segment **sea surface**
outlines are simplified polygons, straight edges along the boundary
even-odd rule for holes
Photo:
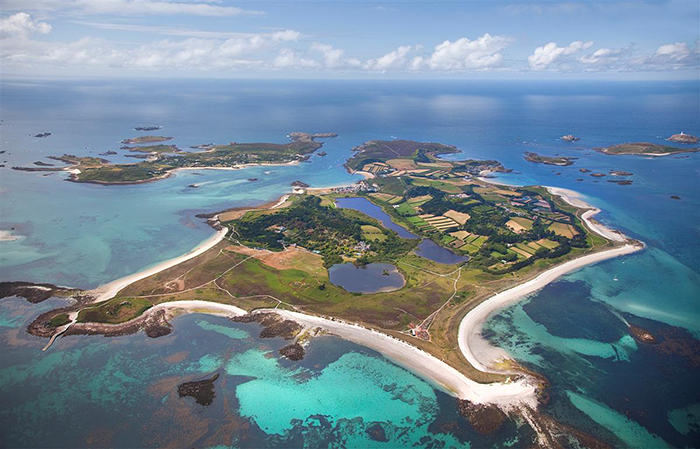
[[[290,191],[295,179],[319,188],[357,181],[341,167],[353,147],[367,140],[400,138],[454,144],[464,153],[450,157],[496,159],[515,172],[499,176],[499,183],[549,185],[575,189],[604,211],[596,218],[648,244],[644,251],[573,272],[495,316],[484,327],[487,338],[548,379],[550,400],[542,411],[618,447],[692,447],[700,445],[700,388],[698,384],[700,323],[700,157],[698,153],[660,158],[603,155],[590,148],[629,141],[665,142],[664,137],[680,132],[700,134],[700,90],[697,82],[588,83],[584,82],[224,81],[1,81],[0,230],[11,232],[18,239],[0,242],[0,281],[23,280],[91,288],[184,253],[214,233],[197,215],[235,206],[262,204]],[[35,306],[18,297],[0,300],[0,447],[144,446],[235,447],[525,447],[533,436],[528,427],[509,420],[495,435],[481,435],[458,415],[455,400],[375,352],[330,336],[312,340],[306,360],[295,363],[277,357],[284,340],[258,338],[259,327],[198,314],[177,318],[171,335],[153,340],[142,334],[113,338],[73,336],[59,339],[47,353],[39,351],[45,342],[24,332],[27,324],[42,312],[65,303],[56,298]],[[290,131],[337,132],[340,137],[325,140],[326,155],[295,166],[249,168],[241,171],[185,170],[158,182],[127,186],[100,186],[65,182],[65,174],[26,173],[8,169],[66,153],[95,156],[112,149],[119,155],[103,157],[116,162],[130,161],[118,141],[139,135],[134,126],[157,125],[183,149],[196,144],[256,141],[283,142]],[[219,372],[214,402],[207,408],[177,394],[177,383],[206,378]],[[538,165],[523,160],[523,151],[579,158],[569,168]],[[579,171],[582,167],[603,174],[615,169],[633,172],[633,185],[621,186]],[[659,344],[639,344],[627,333],[627,322],[655,334]],[[582,138],[576,143],[562,142],[558,137],[571,133]],[[41,132],[52,132],[46,139],[32,137]]]

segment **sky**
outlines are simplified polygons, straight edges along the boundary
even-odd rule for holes
[[[609,1],[582,2],[434,1],[324,1],[232,2],[224,0],[61,0],[0,0],[0,45],[1,75],[3,79],[92,77],[275,78],[342,79],[346,78],[429,79],[541,79],[700,80],[700,1],[627,2]]]

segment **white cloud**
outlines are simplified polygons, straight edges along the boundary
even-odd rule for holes
[[[193,2],[179,1],[145,0],[66,0],[49,2],[38,0],[6,0],[3,5],[4,10],[42,11],[51,10],[55,11],[66,10],[75,11],[86,14],[137,15],[183,15],[217,17],[254,16],[265,15],[263,11],[244,9],[232,6],[220,5],[215,1],[197,1]]]
[[[288,48],[282,48],[272,64],[277,68],[316,68],[320,65],[316,61],[302,57],[292,49]]]
[[[359,68],[363,63],[357,58],[345,58],[345,50],[335,48],[331,45],[315,42],[311,45],[310,50],[321,54],[323,58],[325,67],[328,68]]]
[[[32,19],[30,15],[24,12],[20,12],[0,20],[0,35],[3,37],[10,37],[14,36],[22,38],[26,38],[35,33],[46,34],[50,33],[52,27],[47,23]]]
[[[73,42],[43,41],[30,39],[32,33],[48,33],[51,29],[50,25],[32,19],[28,14],[19,13],[2,20],[3,36],[0,52],[0,57],[7,66],[38,67],[73,67],[98,69],[113,68],[131,68],[161,70],[204,70],[214,68],[221,69],[262,65],[260,56],[279,47],[283,43],[296,41],[301,35],[298,31],[285,30],[264,34],[251,34],[225,39],[216,39],[190,38],[182,40],[165,39],[134,46],[119,45],[101,39],[83,38]],[[305,66],[309,65],[304,59],[298,63]]]
[[[366,69],[380,71],[384,71],[392,69],[399,69],[404,67],[407,62],[406,56],[411,51],[411,46],[400,46],[395,50],[375,59],[368,59],[363,65]]]
[[[556,43],[552,42],[535,49],[533,54],[528,57],[529,66],[534,70],[544,70],[561,58],[563,56],[568,56],[591,47],[594,43],[591,41],[585,43],[581,41],[575,41],[565,47],[559,47]]]
[[[285,30],[273,32],[271,36],[272,40],[279,42],[285,42],[298,41],[301,36],[301,33],[297,31],[289,29]]]
[[[444,70],[448,71],[472,69],[483,69],[499,65],[504,57],[500,52],[513,42],[512,38],[497,35],[493,36],[487,33],[477,39],[473,40],[466,38],[459,39],[454,42],[447,40],[436,46],[434,51],[428,59],[416,58],[412,61],[412,69],[418,69],[423,63],[433,70]]]
[[[665,58],[671,61],[679,62],[683,60],[691,55],[691,51],[688,47],[686,43],[674,43],[660,46],[655,53],[655,57],[660,58]]]
[[[592,64],[611,63],[620,60],[623,50],[619,49],[601,48],[596,51],[590,55],[585,55],[580,58],[579,57],[579,61],[585,64]]]

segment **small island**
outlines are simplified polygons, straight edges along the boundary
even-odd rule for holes
[[[697,136],[692,135],[682,132],[679,134],[675,134],[669,137],[667,140],[678,143],[691,144],[698,143],[700,140]]]
[[[153,131],[157,130],[162,129],[162,126],[138,126],[133,128],[135,129],[133,130],[140,131]]]
[[[142,136],[123,140],[119,143],[126,144],[133,144],[152,143],[168,141],[173,139],[172,137],[158,136],[153,136],[150,135],[146,136]]]
[[[569,134],[561,137],[561,140],[569,142],[573,142],[578,141],[581,139],[571,134]]]
[[[36,138],[44,138],[48,137],[52,135],[52,133],[48,132],[43,132],[45,133],[40,133],[33,136]]]
[[[625,143],[602,148],[594,148],[595,151],[610,155],[634,155],[657,156],[664,156],[682,153],[700,151],[700,148],[688,148],[686,149],[663,145],[645,142],[637,142],[633,143]]]
[[[547,165],[562,166],[568,166],[572,165],[577,158],[573,157],[565,157],[561,156],[555,157],[543,156],[533,152],[524,152],[524,158],[530,162],[543,164]]]

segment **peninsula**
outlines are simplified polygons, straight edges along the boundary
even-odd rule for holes
[[[31,333],[54,340],[59,335],[84,334],[122,335],[143,329],[152,338],[172,332],[169,320],[180,311],[205,311],[232,316],[269,313],[299,324],[287,353],[294,360],[303,357],[303,345],[321,329],[377,350],[462,400],[510,411],[516,408],[530,418],[546,385],[512,361],[493,357],[493,352],[477,338],[481,324],[494,311],[566,273],[587,264],[639,250],[644,246],[608,229],[591,219],[599,211],[580,201],[572,192],[538,186],[512,187],[490,184],[479,178],[486,171],[507,171],[498,161],[444,161],[437,155],[460,151],[444,144],[398,141],[370,141],[358,147],[346,164],[349,170],[373,176],[350,186],[312,190],[296,182],[295,193],[258,208],[234,208],[207,217],[218,233],[191,253],[91,291],[76,293],[74,305],[42,314],[28,327]],[[312,135],[290,142],[295,156],[319,146]],[[353,282],[373,289],[355,294],[341,276],[354,276]],[[235,144],[258,148],[265,144]],[[388,289],[383,285],[399,280]]]

